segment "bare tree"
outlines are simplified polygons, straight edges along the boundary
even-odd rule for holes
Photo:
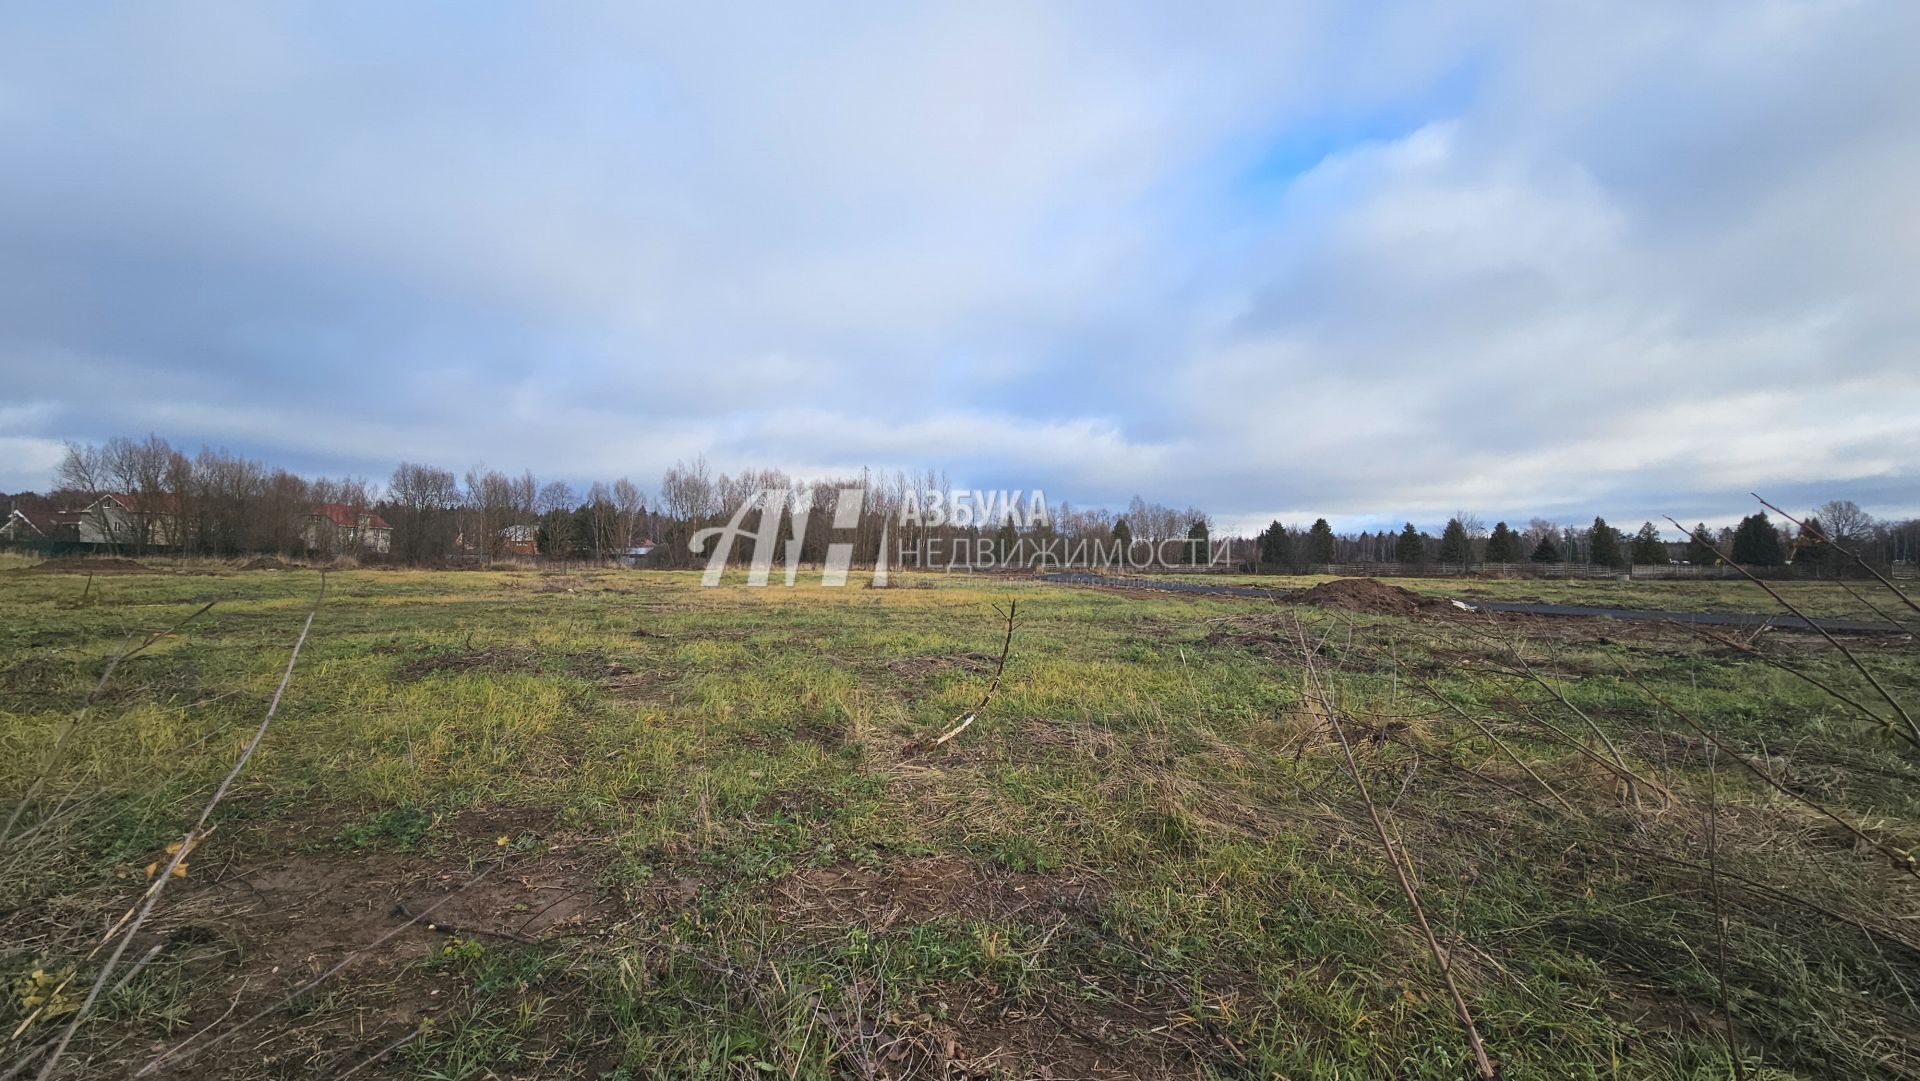
[[[575,493],[565,481],[553,481],[541,487],[537,495],[535,508],[539,518],[542,540],[541,551],[544,556],[565,558],[571,554],[571,514],[576,502]]]
[[[1833,500],[1823,504],[1813,512],[1829,540],[1843,546],[1850,546],[1870,534],[1874,527],[1874,519],[1854,502],[1850,500]]]
[[[248,550],[256,545],[253,516],[266,493],[268,476],[261,464],[228,452],[203,448],[193,461],[190,476],[181,492],[181,512],[191,546],[202,552],[231,556]]]
[[[505,552],[508,528],[514,524],[517,511],[516,482],[499,472],[476,467],[467,472],[465,480],[466,500],[473,535],[467,538],[484,559],[490,561],[500,558]]]
[[[451,548],[454,513],[460,502],[458,483],[452,472],[426,465],[402,462],[391,477],[388,515],[393,531],[393,551],[397,559],[417,565],[442,556]]]
[[[173,463],[173,450],[165,440],[150,434],[144,442],[118,436],[108,442],[101,454],[105,478],[124,513],[115,513],[105,506],[100,508],[102,530],[112,545],[130,547],[136,555],[144,553],[151,544],[173,544],[173,508],[168,505],[166,484],[169,468]]]
[[[639,524],[646,511],[645,499],[638,487],[624,476],[613,482],[611,494],[618,518],[613,546],[623,554],[638,541]]]

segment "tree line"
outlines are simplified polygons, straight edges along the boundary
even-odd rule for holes
[[[1364,563],[1433,564],[1464,567],[1532,563],[1569,563],[1612,568],[1679,563],[1708,566],[1727,560],[1747,566],[1774,567],[1789,564],[1837,573],[1852,563],[1847,551],[1879,564],[1914,562],[1920,555],[1920,520],[1878,521],[1849,499],[1825,503],[1797,524],[1773,522],[1763,511],[1745,517],[1735,526],[1714,530],[1696,523],[1684,541],[1670,542],[1651,520],[1632,533],[1621,531],[1597,516],[1588,527],[1563,526],[1538,517],[1519,530],[1500,520],[1489,531],[1475,514],[1456,512],[1436,537],[1407,522],[1400,531],[1336,534],[1323,517],[1304,530],[1274,521],[1254,539],[1257,563],[1278,569],[1296,570],[1333,564]]]
[[[1284,570],[1360,562],[1461,566],[1543,563],[1616,567],[1681,562],[1710,566],[1726,555],[1745,565],[1842,567],[1841,547],[1883,564],[1920,558],[1920,521],[1880,522],[1850,501],[1828,501],[1794,526],[1756,512],[1729,529],[1697,525],[1686,541],[1669,543],[1652,521],[1627,534],[1597,516],[1589,526],[1564,525],[1537,517],[1521,528],[1458,511],[1433,535],[1408,522],[1402,529],[1337,533],[1323,516],[1304,528],[1273,522],[1255,537],[1220,540],[1209,513],[1133,498],[1123,510],[1049,503],[1044,521],[935,521],[901,513],[916,499],[952,488],[941,470],[860,471],[857,475],[804,479],[770,467],[716,473],[702,457],[667,468],[653,497],[627,477],[575,487],[478,466],[459,473],[432,465],[402,461],[383,485],[355,476],[307,478],[224,450],[203,449],[192,456],[151,435],[67,446],[50,495],[23,493],[9,498],[16,508],[45,511],[91,506],[110,493],[124,496],[133,528],[120,545],[136,553],[160,547],[190,555],[229,556],[266,552],[330,556],[371,554],[359,524],[376,516],[390,531],[381,555],[396,562],[427,565],[464,558],[488,561],[531,555],[601,562],[647,547],[654,565],[684,565],[698,560],[690,542],[699,530],[725,523],[750,495],[773,489],[782,542],[797,540],[801,562],[820,563],[830,542],[853,541],[856,561],[871,563],[886,536],[893,558],[955,553],[986,540],[1002,553],[1021,540],[1105,551],[1146,545],[1197,563],[1220,551],[1239,565]],[[345,528],[315,530],[317,507],[344,508]],[[840,492],[859,491],[859,514],[839,515]],[[853,520],[851,529],[802,528],[804,518],[824,523],[838,517]],[[742,524],[754,532],[767,511],[755,509]],[[737,546],[733,559],[749,559],[751,546]]]

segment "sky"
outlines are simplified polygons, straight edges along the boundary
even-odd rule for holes
[[[1791,509],[1843,497],[1890,518],[1920,511],[1920,65],[1920,3],[1808,2],[845,4],[182,3],[6,6],[0,45],[0,490],[47,489],[65,443],[158,433],[180,448],[222,447],[303,472],[385,478],[400,459],[584,482],[628,475],[649,489],[673,462],[703,455],[716,471],[773,466],[804,476],[932,466],[967,488],[1043,490],[1050,501],[1121,508],[1131,496],[1208,510],[1222,529],[1327,516],[1338,526],[1439,525],[1457,509],[1493,519],[1728,521],[1752,510],[1751,489]]]

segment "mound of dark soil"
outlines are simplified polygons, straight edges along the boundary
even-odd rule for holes
[[[289,570],[294,569],[292,565],[276,557],[270,556],[258,556],[241,565],[239,569],[243,571],[268,570]]]
[[[1289,602],[1370,614],[1408,616],[1446,604],[1443,600],[1425,597],[1402,587],[1390,585],[1373,578],[1343,578],[1287,594],[1283,599]]]
[[[31,568],[35,571],[51,573],[137,573],[150,572],[150,568],[132,559],[116,557],[65,556],[47,560]]]

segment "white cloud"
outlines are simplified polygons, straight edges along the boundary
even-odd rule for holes
[[[405,9],[134,9],[77,24],[55,9],[25,19],[0,47],[0,134],[19,163],[0,184],[0,374],[37,411],[0,415],[11,487],[41,486],[58,440],[157,431],[187,446],[227,444],[305,469],[383,474],[395,458],[647,479],[678,457],[815,472],[924,463],[1073,500],[1195,502],[1228,522],[1322,513],[1357,522],[1479,511],[1645,517],[1683,497],[1710,514],[1766,483],[1919,492],[1909,366],[1920,332],[1906,284],[1920,279],[1920,80],[1905,57],[1920,7],[1784,0],[1764,4],[1517,7],[1465,15],[1409,3],[1358,15],[1346,4],[875,9],[858,15],[649,8],[521,12],[512,26]]]

